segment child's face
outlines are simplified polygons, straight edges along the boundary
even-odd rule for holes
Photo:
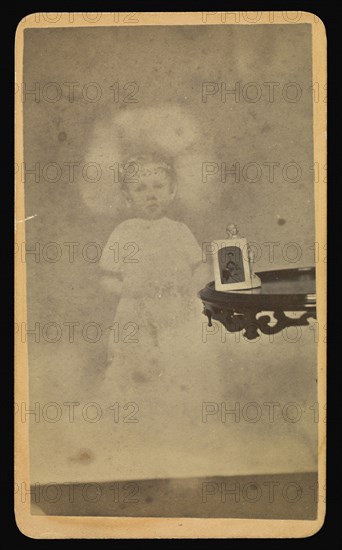
[[[134,212],[137,216],[149,219],[158,219],[164,215],[173,199],[173,192],[172,183],[169,175],[161,170],[157,174],[139,175],[136,178],[137,181],[128,183],[126,192],[132,208]]]

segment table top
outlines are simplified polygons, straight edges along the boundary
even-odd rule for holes
[[[315,267],[303,267],[305,268],[282,269],[260,272],[257,273],[261,280],[261,287],[249,290],[221,291],[216,291],[214,281],[210,282],[198,293],[203,302],[209,303],[223,308],[236,307],[254,307],[260,310],[264,310],[278,308],[285,310],[297,310],[314,308],[316,305],[316,292]]]

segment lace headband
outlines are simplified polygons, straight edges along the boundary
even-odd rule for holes
[[[173,170],[172,166],[163,160],[159,158],[151,156],[143,155],[130,157],[122,166],[120,170],[121,176],[126,178],[130,176],[141,176],[160,175],[161,173],[165,173],[171,176],[173,174]]]

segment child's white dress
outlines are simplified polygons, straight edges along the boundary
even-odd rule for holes
[[[134,343],[139,343],[132,352],[137,358],[137,367],[143,370],[141,353],[153,353],[154,348],[159,349],[158,354],[162,352],[166,343],[170,341],[171,333],[179,338],[184,334],[184,327],[190,320],[202,321],[200,301],[196,294],[199,290],[193,278],[196,268],[202,264],[202,251],[192,233],[186,225],[166,218],[155,220],[131,219],[122,223],[113,231],[103,252],[100,267],[106,271],[120,277],[123,282],[122,290],[114,321],[113,333],[109,340],[109,357],[114,359],[113,371],[118,371],[117,358],[121,350],[125,357]],[[173,351],[180,346],[173,341],[172,346]],[[149,362],[145,356],[145,368]],[[148,372],[142,373],[148,378]]]
[[[224,366],[215,356],[217,341],[212,345],[202,337],[203,326],[207,326],[206,317],[202,315],[203,306],[197,294],[203,284],[209,280],[211,273],[208,265],[208,279],[200,281],[196,276],[196,268],[203,265],[201,248],[189,228],[185,224],[164,218],[158,220],[130,219],[122,223],[113,231],[103,252],[100,265],[106,271],[121,276],[123,283],[122,292],[110,333],[108,350],[111,361],[106,372],[103,395],[109,404],[137,403],[138,409],[133,405],[126,408],[126,415],[138,420],[134,430],[131,452],[136,454],[151,473],[147,477],[177,475],[173,464],[183,460],[177,453],[189,455],[189,462],[185,469],[190,476],[194,448],[200,452],[208,436],[208,430],[202,419],[202,402],[217,402],[222,397]],[[129,424],[119,422],[113,435],[117,449],[128,450],[130,429]],[[129,470],[129,459],[126,463]]]

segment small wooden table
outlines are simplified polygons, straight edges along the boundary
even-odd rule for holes
[[[257,273],[261,280],[262,284],[261,288],[235,291],[216,291],[214,281],[207,284],[198,294],[204,305],[204,313],[208,319],[208,325],[212,327],[212,319],[220,321],[229,332],[235,332],[244,330],[243,336],[250,340],[256,339],[260,332],[268,335],[277,333],[288,327],[309,325],[308,318],[316,318],[316,284],[314,267],[301,268],[266,271]],[[286,316],[285,312],[303,312],[300,316],[295,318]],[[258,315],[262,312],[272,312],[276,322],[272,321],[269,315]]]

